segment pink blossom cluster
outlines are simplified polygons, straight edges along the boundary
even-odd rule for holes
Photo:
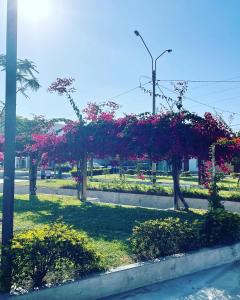
[[[55,82],[52,83],[48,89],[48,91],[52,93],[52,92],[56,92],[60,95],[62,95],[66,93],[71,93],[75,92],[75,88],[72,85],[74,81],[74,79],[72,78],[57,78]]]

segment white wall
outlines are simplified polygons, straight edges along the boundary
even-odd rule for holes
[[[189,171],[192,172],[198,172],[197,159],[190,159],[189,162]]]

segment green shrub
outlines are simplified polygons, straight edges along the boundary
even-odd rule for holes
[[[197,222],[191,223],[187,221],[182,221],[178,218],[166,218],[168,219],[153,220],[147,221],[135,227],[134,227],[132,235],[130,238],[130,242],[132,247],[133,252],[141,259],[152,259],[183,252],[188,251],[199,248],[201,245],[201,241],[199,233],[200,227],[200,223]]]
[[[69,172],[73,169],[72,168],[70,165],[66,164],[59,164],[61,165],[57,164],[55,165],[55,169],[56,171],[65,172]]]
[[[240,241],[240,217],[238,214],[225,211],[224,209],[215,209],[217,210],[212,210],[205,214],[205,221],[202,226],[202,235],[205,240],[206,245],[209,246],[220,245],[224,245],[231,244],[235,242]]]
[[[187,221],[183,221],[178,218],[172,218],[146,221],[133,228],[133,232],[130,238],[130,242],[133,252],[141,259],[152,259],[174,254],[185,252],[203,247],[232,244],[240,241],[240,216],[235,213],[228,212],[222,209],[215,209],[217,210],[212,210],[205,214],[203,220],[191,222]]]
[[[71,269],[75,276],[80,277],[101,270],[100,257],[93,249],[90,241],[86,234],[80,233],[65,225],[61,224],[54,224],[50,226],[47,225],[37,229],[30,230],[24,233],[17,234],[12,241],[11,252],[13,259],[13,281],[15,285],[20,287],[28,285],[28,287],[38,287],[46,283],[46,278],[51,272],[53,273],[64,268]]]

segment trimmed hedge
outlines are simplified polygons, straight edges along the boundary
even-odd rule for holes
[[[169,218],[162,220],[153,220],[147,221],[141,224],[133,229],[133,233],[130,239],[131,246],[134,253],[141,259],[152,259],[165,256],[188,251],[200,248],[201,242],[199,232],[199,226],[198,221],[192,224],[187,221],[182,221],[178,218]]]
[[[88,189],[91,190],[97,190],[117,192],[128,193],[143,194],[163,196],[171,196],[173,193],[173,189],[169,185],[169,187],[157,185],[156,186],[141,184],[133,183],[111,182],[88,182]],[[208,196],[208,191],[203,189],[189,188],[182,188],[183,195],[186,197],[193,198],[199,198],[206,199]]]
[[[87,188],[89,190],[107,191],[111,192],[128,193],[141,194],[163,196],[173,196],[173,191],[172,187],[168,186],[164,186],[158,185],[155,186],[135,183],[117,182],[101,182],[96,180],[94,181],[88,181]],[[191,198],[208,199],[209,195],[208,190],[199,188],[189,187],[183,187],[181,188],[183,195],[187,198]],[[231,201],[240,202],[240,191],[229,191],[221,190],[219,193],[220,201]],[[66,189],[76,189],[76,186],[71,184],[67,184],[59,187]]]
[[[102,270],[102,267],[100,261],[100,256],[93,248],[90,240],[86,234],[80,233],[65,224],[56,224],[43,226],[43,227],[31,230],[18,234],[13,238],[10,252],[13,260],[13,282],[15,287],[26,287],[30,288],[35,287],[39,287],[46,283],[48,275],[61,272],[65,269],[65,273],[69,272],[75,276],[73,277],[81,277]],[[64,278],[67,274],[62,274]]]
[[[228,245],[240,241],[240,216],[237,214],[228,212],[222,209],[213,210],[206,213],[203,220],[191,222],[187,221],[183,221],[177,218],[172,218],[146,221],[135,227],[130,238],[130,242],[133,252],[141,259],[153,259],[163,257],[169,255],[185,252],[204,247],[207,247],[219,245]]]
[[[114,192],[129,193],[142,194],[162,196],[173,196],[173,188],[171,187],[156,185],[156,186],[141,184],[134,183],[110,182],[88,182],[88,189],[91,190],[107,191]],[[185,198],[191,198],[208,199],[209,195],[208,190],[199,188],[189,187],[182,187],[181,190]],[[240,192],[236,191],[220,191],[219,196],[221,201],[231,201],[240,202]],[[69,186],[65,186],[62,188],[74,188]]]
[[[236,214],[226,211],[222,209],[215,209],[217,210],[212,210],[208,212],[205,216],[205,221],[202,227],[202,234],[205,240],[206,246],[223,245],[227,245],[236,242],[240,241],[240,215]]]

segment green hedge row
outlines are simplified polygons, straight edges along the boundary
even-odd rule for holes
[[[114,182],[88,182],[88,190],[96,190],[116,192],[126,193],[145,194],[149,195],[168,196],[173,196],[173,191],[172,187],[168,186],[162,186],[158,185],[156,186],[141,184],[128,183]],[[197,188],[191,187],[183,187],[181,189],[184,197],[188,198],[192,198],[207,199],[208,197],[208,190],[204,189]],[[219,193],[221,201],[231,201],[240,202],[240,191],[220,191]]]
[[[133,252],[141,259],[153,259],[178,253],[181,253],[205,247],[221,245],[228,245],[240,241],[240,216],[236,214],[228,212],[222,209],[209,211],[205,216],[203,221],[196,221],[192,222],[188,221],[183,221],[178,218],[172,218],[156,220],[152,220],[142,223],[134,228],[130,241]]]
[[[24,233],[16,234],[12,241],[11,247],[8,252],[12,259],[13,263],[13,284],[15,291],[24,287],[25,290],[42,286],[47,283],[55,283],[60,281],[83,277],[96,272],[104,270],[102,256],[93,248],[91,239],[86,234],[78,232],[67,225],[56,223],[57,224],[47,225],[28,231]],[[228,245],[240,241],[240,215],[228,212],[222,209],[218,209],[205,214],[203,219],[190,222],[181,220],[178,218],[172,218],[146,221],[134,227],[133,232],[130,238],[130,244],[133,252],[139,259],[146,260],[189,251],[205,247],[220,245]]]
[[[173,196],[173,191],[172,187],[168,186],[159,186],[161,185],[154,186],[150,185],[133,183],[119,182],[103,182],[89,181],[87,186],[88,190],[93,190],[114,192],[127,193],[144,194],[148,195],[167,196]],[[192,198],[207,199],[209,195],[208,190],[204,189],[197,188],[191,187],[185,187],[181,189],[184,197],[188,198]],[[221,190],[219,193],[221,201],[231,201],[240,202],[240,191],[229,191]],[[70,189],[76,189],[76,185],[68,184],[66,185],[62,185],[61,188]]]

